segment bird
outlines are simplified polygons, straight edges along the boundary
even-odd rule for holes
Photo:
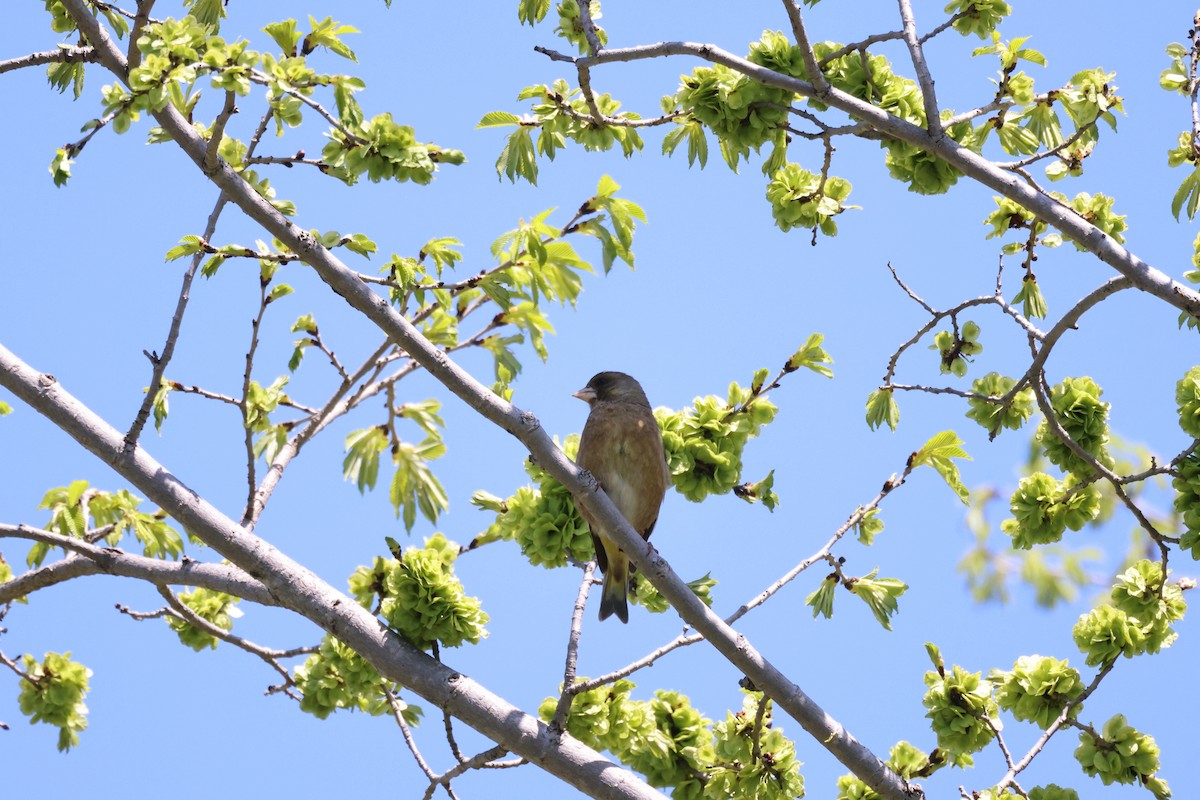
[[[585,387],[571,395],[589,404],[590,411],[580,438],[576,458],[577,465],[591,473],[628,522],[644,539],[648,539],[654,529],[666,491],[671,484],[671,476],[659,428],[644,390],[635,378],[620,372],[607,371],[596,374]],[[586,510],[580,509],[592,535],[598,565],[604,574],[599,613],[601,621],[614,614],[624,623],[628,622],[629,559],[616,544],[608,539]]]

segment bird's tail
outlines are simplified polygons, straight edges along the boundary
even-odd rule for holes
[[[599,611],[599,619],[603,620],[615,614],[622,623],[627,623],[629,618],[627,592],[629,579],[629,562],[626,556],[615,547],[607,548],[607,569],[604,578]]]

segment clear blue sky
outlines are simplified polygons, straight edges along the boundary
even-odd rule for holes
[[[729,496],[697,505],[669,496],[653,541],[685,579],[713,573],[717,609],[728,614],[814,550],[934,432],[954,427],[975,459],[962,467],[966,484],[1012,491],[1028,442],[1023,432],[989,443],[956,399],[904,396],[898,433],[868,431],[862,407],[893,353],[926,319],[889,279],[888,261],[935,307],[993,291],[998,245],[983,239],[991,194],[964,181],[944,197],[919,198],[888,178],[877,144],[843,142],[833,170],[855,184],[839,237],[810,247],[808,232],[774,229],[756,162],[734,175],[714,156],[704,172],[659,156],[656,132],[632,160],[571,150],[543,165],[538,188],[495,180],[501,134],[473,127],[487,110],[524,111],[514,98],[521,87],[573,75],[531,50],[536,43],[560,48],[548,25],[518,28],[515,0],[488,4],[232,2],[224,35],[270,46],[260,26],[285,16],[333,16],[366,32],[350,40],[360,64],[314,55],[318,69],[362,74],[368,114],[389,110],[423,139],[466,151],[468,164],[443,169],[431,187],[368,183],[353,189],[303,169],[269,173],[281,196],[295,200],[301,227],[367,233],[388,253],[412,254],[434,235],[462,239],[468,272],[488,266],[488,244],[520,219],[554,206],[562,223],[609,173],[650,217],[636,237],[637,268],[589,278],[578,309],[554,310],[548,363],[527,352],[514,400],[558,435],[580,430],[587,408],[569,396],[600,369],[622,369],[640,378],[653,404],[677,408],[782,362],[812,331],[824,332],[837,379],[795,373],[774,394],[779,419],[746,450],[746,480],[774,470],[782,505],[773,514]],[[0,676],[0,762],[9,791],[110,798],[170,793],[178,799],[263,794],[306,796],[343,789],[418,798],[424,785],[393,724],[342,711],[323,723],[262,692],[277,677],[256,660],[227,646],[194,655],[159,621],[136,623],[112,610],[115,602],[150,611],[162,603],[148,586],[94,577],[42,593],[10,614],[0,648],[7,654],[68,650],[93,669],[90,727],[71,755],[54,752],[55,730],[24,724],[12,675]],[[173,145],[145,145],[145,120],[121,137],[102,131],[78,158],[70,185],[56,190],[46,169],[55,151],[98,113],[104,73],[94,67],[79,103],[51,92],[38,68],[0,76],[8,123],[0,128],[6,265],[0,269],[0,341],[122,429],[132,420],[150,371],[141,350],[160,350],[184,268],[162,256],[183,235],[200,232],[217,193]],[[1082,669],[1069,629],[1093,598],[1046,613],[1021,589],[1008,607],[974,605],[954,566],[971,543],[959,502],[932,472],[916,475],[882,507],[887,528],[870,551],[846,542],[847,571],[900,577],[910,585],[891,633],[880,629],[863,605],[839,596],[834,620],[813,620],[803,601],[824,574],[809,572],[739,626],[760,649],[878,754],[902,738],[928,750],[935,744],[920,707],[925,641],[936,641],[949,661],[983,672],[1034,652],[1068,658]],[[1006,37],[1031,34],[1050,66],[1029,68],[1043,91],[1094,65],[1115,70],[1128,115],[1102,141],[1083,178],[1055,189],[1111,193],[1129,220],[1129,249],[1175,277],[1189,267],[1194,226],[1173,221],[1168,202],[1183,173],[1167,169],[1165,153],[1190,121],[1186,102],[1157,88],[1166,43],[1184,40],[1196,7],[1181,2],[1048,4],[1023,2],[1003,29]],[[1050,379],[1089,373],[1104,387],[1116,432],[1169,458],[1186,444],[1174,421],[1173,384],[1196,360],[1196,334],[1177,333],[1173,310],[1128,291],[1089,315],[1051,360]],[[507,544],[460,559],[461,579],[492,616],[490,639],[446,654],[447,662],[528,710],[557,689],[578,571],[532,568]],[[257,531],[335,585],[382,550],[384,535],[405,539],[382,490],[363,496],[339,478],[344,434],[380,421],[377,403],[321,436],[291,468]],[[1098,726],[1118,711],[1157,739],[1176,798],[1200,794],[1192,756],[1197,699],[1187,682],[1200,656],[1194,620],[1183,621],[1178,644],[1160,656],[1122,662],[1083,714]],[[437,466],[452,505],[436,529],[466,543],[490,521],[467,502],[476,488],[506,497],[525,481],[522,448],[418,374],[403,383],[403,399],[443,398],[449,453]],[[170,378],[236,394],[257,299],[257,269],[231,262],[213,281],[198,281]],[[46,421],[18,405],[0,424],[0,522],[46,522],[36,507],[46,489],[80,479],[112,491],[125,484]],[[230,409],[178,395],[162,435],[143,438],[152,455],[229,514],[239,514],[246,495],[240,420]],[[603,8],[612,46],[687,38],[742,53],[764,28],[787,28],[779,2],[609,2]],[[379,337],[301,265],[288,265],[285,279],[298,291],[269,309],[256,375],[264,385],[286,370],[295,316],[312,311],[338,355],[362,359]],[[634,676],[639,700],[661,687],[682,690],[711,719],[740,706],[737,672],[701,644]],[[629,626],[586,621],[580,674],[599,674],[636,659],[678,633],[678,617],[635,609]],[[968,57],[979,41],[946,34],[928,51],[942,105],[962,110],[988,100],[995,60]],[[695,63],[679,59],[615,66],[596,74],[596,85],[647,116]],[[808,15],[813,38],[846,41],[898,26],[893,2],[822,3]],[[1107,267],[1066,247],[1042,258],[1038,273],[1054,315],[1113,274]],[[1059,782],[1092,799],[1144,796],[1082,777],[1071,756],[1077,737],[1061,733],[1021,783]],[[565,796],[559,783],[531,767],[461,778],[460,797]],[[986,348],[971,373],[1023,371],[1028,351],[1015,329],[991,311],[977,314]],[[271,647],[316,643],[320,632],[284,613],[245,605],[236,632]],[[38,3],[7,8],[0,60],[56,44]],[[788,718],[776,720],[796,740],[811,797],[829,797],[842,768]],[[984,789],[1004,773],[994,747],[967,774],[945,771],[929,782],[931,796],[956,797],[958,784]],[[1067,544],[1107,547],[1103,576],[1125,551],[1133,521],[1120,515],[1105,531],[1074,534]],[[319,404],[333,379],[313,355],[289,387],[296,399]],[[450,764],[436,709],[413,697],[427,712],[418,743],[437,770]],[[934,354],[919,349],[904,358],[900,381],[941,385]],[[322,128],[314,116],[297,135],[264,145],[264,153],[317,152]],[[228,211],[215,239],[250,244],[262,234]],[[260,109],[249,98],[230,128],[244,140]],[[1023,753],[1036,732],[1012,722],[1008,744]],[[915,6],[923,30],[942,20],[940,2]],[[816,170],[821,152],[796,144],[790,158]],[[488,382],[490,359],[473,352],[462,363]],[[459,742],[468,753],[488,746],[459,725]],[[26,549],[3,542],[4,557],[20,568]],[[1193,563],[1175,558],[1177,574],[1196,574]],[[1171,493],[1157,490],[1148,500],[1166,508]],[[1008,269],[1008,296],[1015,294],[1018,270]],[[436,530],[420,520],[413,541]]]

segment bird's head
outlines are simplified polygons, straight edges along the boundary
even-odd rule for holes
[[[631,402],[649,405],[648,400],[639,382],[627,374],[619,372],[607,371],[595,374],[585,387],[571,395],[593,406],[596,402]]]

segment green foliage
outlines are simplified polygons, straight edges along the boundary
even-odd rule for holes
[[[337,709],[360,710],[374,716],[390,713],[391,709],[384,692],[397,692],[398,686],[385,680],[363,657],[335,637],[325,635],[318,651],[296,668],[293,677],[301,694],[300,709],[323,720]],[[407,724],[416,725],[419,721],[421,709],[394,698]]]
[[[221,630],[230,631],[233,625],[233,617],[242,615],[233,606],[242,599],[224,593],[203,588],[197,588],[190,592],[177,594],[178,600],[199,617]],[[215,649],[219,641],[216,636],[191,624],[183,619],[173,616],[167,616],[166,621],[170,628],[176,633],[183,644],[198,652],[206,648]]]
[[[969,409],[965,415],[993,434],[999,433],[1002,428],[1016,430],[1022,427],[1032,414],[1034,403],[1034,398],[1031,389],[1025,388],[1015,394],[1007,405],[974,397],[968,399]],[[983,377],[975,380],[971,388],[975,394],[998,399],[1007,395],[1016,385],[1017,380],[992,371]]]
[[[527,87],[518,94],[518,101],[533,100],[532,116],[523,118],[506,112],[489,112],[476,124],[479,128],[515,126],[496,163],[498,176],[515,182],[518,177],[537,185],[537,155],[553,160],[558,150],[564,148],[570,139],[588,151],[608,151],[618,144],[626,158],[643,148],[643,142],[636,128],[619,124],[597,125],[593,120],[593,112],[578,88],[572,88],[560,78],[551,85],[535,85]],[[622,121],[634,121],[640,118],[636,113],[620,111],[620,103],[607,94],[595,94],[596,107],[604,117]],[[531,133],[533,128],[540,129],[535,147]],[[574,5],[569,0],[563,5]]]
[[[632,601],[645,608],[652,613],[663,613],[670,609],[670,605],[666,598],[658,592],[642,573],[634,572],[632,576],[633,584],[633,590],[630,595]],[[712,603],[711,589],[719,582],[711,577],[711,573],[707,573],[702,577],[688,582],[686,586],[706,605],[711,607]]]
[[[929,350],[938,350],[940,358],[940,370],[942,374],[951,373],[960,378],[965,376],[970,358],[983,351],[983,347],[977,340],[980,333],[980,327],[972,321],[968,321],[962,327],[960,332],[956,325],[953,331],[939,331],[934,337],[934,344],[929,346]]]
[[[720,64],[695,68],[690,75],[682,76],[680,88],[669,104],[700,122],[717,136],[724,160],[735,171],[740,160],[748,157],[751,150],[758,151],[762,145],[777,140],[787,119],[787,109],[794,97],[786,90],[766,86]],[[795,77],[806,77],[799,49],[789,43],[781,32],[765,30],[762,39],[752,45],[748,60]]]
[[[709,779],[703,795],[707,798],[730,798],[734,800],[787,800],[804,796],[804,784],[793,742],[785,737],[781,729],[771,725],[770,700],[757,693],[748,692],[739,713],[728,712],[725,721],[713,724],[713,747],[715,762],[709,770]],[[755,725],[760,703],[768,704],[759,729]]]
[[[461,152],[417,141],[412,127],[396,123],[390,113],[383,113],[352,126],[331,129],[329,136],[331,140],[322,150],[322,159],[329,166],[328,173],[353,186],[364,173],[373,182],[391,180],[428,185],[432,180],[439,164],[462,164],[466,160]]]
[[[1024,316],[1031,319],[1042,319],[1048,315],[1048,307],[1039,285],[1032,273],[1027,273],[1022,280],[1022,288],[1012,300],[1012,304],[1021,303]]]
[[[882,532],[884,528],[884,521],[878,517],[878,508],[872,508],[862,515],[858,522],[855,525],[858,541],[863,544],[869,546],[873,544],[875,536]]]
[[[1145,653],[1155,653],[1172,644],[1178,635],[1170,626],[1172,622],[1182,619],[1186,610],[1181,587],[1176,583],[1166,582],[1161,563],[1144,559],[1136,562],[1118,577],[1112,588],[1111,599],[1113,606],[1141,624],[1144,635]]]
[[[989,239],[1006,235],[1010,230],[1032,230],[1035,236],[1039,236],[1048,229],[1046,223],[1034,217],[1032,213],[1014,201],[1006,197],[992,196],[998,208],[984,220],[984,225],[990,225],[992,229],[985,238]]]
[[[866,603],[879,623],[887,630],[891,630],[890,620],[898,611],[898,599],[908,588],[906,584],[896,578],[876,578],[878,567],[867,575],[850,579],[849,590]]]
[[[70,659],[70,651],[62,654],[47,652],[40,663],[30,654],[24,655],[21,660],[25,675],[19,682],[18,704],[22,713],[29,717],[31,723],[44,723],[60,728],[57,748],[61,753],[79,744],[79,734],[87,728],[87,707],[83,701],[89,689],[88,680],[93,672],[81,664]]]
[[[813,608],[813,617],[816,618],[819,614],[827,619],[832,617],[835,594],[839,581],[836,573],[831,573],[822,580],[817,588],[805,598],[805,604]]]
[[[1079,800],[1079,795],[1075,790],[1061,787],[1056,784],[1048,784],[1045,786],[1034,787],[1029,790],[1029,800]]]
[[[379,458],[385,449],[390,449],[394,470],[389,490],[389,498],[397,517],[402,517],[406,530],[412,532],[418,510],[433,524],[448,507],[448,498],[444,488],[429,466],[429,462],[441,457],[447,451],[441,436],[442,418],[437,414],[441,402],[431,400],[406,404],[396,409],[396,416],[414,421],[427,435],[419,445],[400,440],[393,424],[379,425],[351,432],[345,439],[346,455],[343,462],[343,477],[355,481],[360,493],[375,487],[379,472]]]
[[[1014,547],[1027,550],[1038,544],[1045,544],[1059,541],[1067,528],[1076,531],[1097,518],[1100,512],[1100,493],[1093,484],[1079,486],[1073,478],[1061,483],[1046,473],[1037,472],[1021,480],[1010,501],[1011,518],[1003,521],[1001,525],[1002,531],[1012,537]]]
[[[785,366],[784,371],[788,373],[804,367],[828,378],[833,378],[832,369],[827,365],[832,364],[833,360],[825,350],[820,346],[824,338],[821,333],[812,333],[801,347],[790,357]]]
[[[56,487],[47,492],[37,508],[51,511],[51,518],[44,526],[48,531],[80,539],[86,531],[107,529],[102,539],[109,547],[115,547],[131,532],[142,546],[144,556],[155,558],[178,558],[183,552],[183,538],[166,521],[166,514],[161,511],[150,513],[137,510],[142,501],[124,488],[112,493],[90,488],[87,481],[78,480],[65,487]],[[49,544],[38,542],[31,547],[26,560],[30,567],[40,566],[51,549]]]
[[[1175,398],[1178,408],[1180,428],[1188,435],[1196,439],[1200,439],[1200,365],[1190,369],[1176,384]]]
[[[842,205],[852,189],[850,183],[842,178],[826,177],[807,171],[797,164],[788,163],[774,173],[767,187],[766,194],[778,227],[785,232],[794,228],[819,229],[825,236],[837,236],[837,225],[833,218],[852,206]]]
[[[1073,640],[1086,657],[1086,663],[1090,666],[1096,666],[1114,661],[1119,656],[1131,657],[1145,651],[1145,634],[1138,620],[1130,618],[1125,612],[1108,605],[1102,605],[1081,616],[1073,628]]]
[[[1070,439],[1102,465],[1112,468],[1114,461],[1107,448],[1109,438],[1108,415],[1110,404],[1099,401],[1103,391],[1090,377],[1067,378],[1051,389],[1050,404],[1060,425]],[[1037,429],[1035,439],[1044,449],[1047,458],[1058,467],[1079,477],[1090,477],[1094,471],[1093,467],[1069,448],[1067,444],[1051,431],[1044,419]]]
[[[972,458],[961,448],[962,442],[953,431],[947,430],[934,435],[918,450],[910,458],[910,463],[914,468],[925,465],[931,466],[944,479],[947,484],[959,497],[964,504],[968,503],[969,493],[966,486],[962,483],[959,470],[953,459],[968,459]]]
[[[1030,721],[1045,729],[1059,717],[1070,702],[1082,693],[1084,686],[1078,671],[1068,665],[1067,661],[1044,656],[1021,656],[1011,671],[993,670],[987,677],[995,688],[994,697],[999,707],[1011,713],[1017,720]],[[1071,708],[1071,717],[1077,716],[1082,709],[1082,704]]]
[[[692,406],[678,411],[656,410],[655,414],[663,433],[664,445],[675,489],[695,503],[710,495],[729,493],[739,484],[742,467],[742,453],[749,439],[756,437],[764,426],[774,419],[777,409],[765,396],[735,383],[730,384],[726,401],[712,395],[694,398]]]
[[[1083,192],[1068,200],[1064,195],[1052,193],[1053,197],[1074,210],[1088,222],[1094,225],[1118,243],[1125,243],[1123,233],[1128,227],[1126,222],[1127,216],[1114,214],[1112,208],[1116,199],[1102,194],[1093,195]],[[1073,242],[1077,250],[1084,252],[1087,248],[1078,242]]]
[[[370,568],[360,566],[350,578],[350,591],[364,607],[373,608],[378,600],[378,611],[390,626],[422,650],[428,650],[436,643],[449,647],[458,647],[464,642],[475,644],[488,635],[484,627],[489,618],[477,598],[467,596],[452,568],[460,547],[438,533],[425,540],[425,548],[409,547],[400,558],[385,559],[377,556]]]
[[[1178,464],[1172,486],[1176,492],[1174,503],[1175,511],[1180,515],[1184,529],[1180,539],[1180,548],[1189,551],[1194,559],[1200,560],[1200,451],[1193,451]]]
[[[921,701],[928,710],[926,715],[937,738],[939,747],[951,754],[970,754],[980,751],[994,739],[993,729],[1002,728],[997,705],[992,696],[992,683],[982,679],[980,673],[970,673],[958,666],[954,666],[950,672],[940,669],[927,672],[923,678],[928,690]]]
[[[895,400],[892,389],[877,389],[870,394],[866,406],[866,422],[872,430],[876,430],[886,423],[891,430],[895,431],[898,424],[900,414],[898,405]]]
[[[476,545],[503,539],[515,541],[526,558],[535,566],[561,567],[571,563],[585,563],[594,557],[592,540],[586,523],[578,512],[569,491],[554,478],[531,462],[526,462],[526,470],[537,485],[520,487],[514,494],[503,501],[484,492],[476,492],[472,499],[472,504],[496,513],[495,521],[476,539]],[[560,446],[569,457],[573,458],[578,446],[578,436],[573,434]]]
[[[1165,800],[1172,796],[1165,782],[1155,776],[1159,768],[1159,749],[1153,738],[1129,726],[1123,714],[1117,714],[1107,721],[1099,738],[1086,729],[1080,732],[1080,744],[1074,754],[1086,774],[1100,778],[1106,786],[1113,783],[1128,784],[1139,783],[1160,800]]]
[[[885,762],[890,768],[902,777],[910,780],[914,778],[927,776],[940,767],[945,761],[931,762],[930,755],[906,741],[900,741],[890,749],[888,758]],[[835,800],[881,800],[881,796],[872,790],[862,781],[851,773],[838,778],[837,785],[838,793]]]
[[[940,158],[907,142],[892,139],[885,144],[886,154],[885,162],[890,175],[897,180],[908,184],[909,191],[925,195],[943,194],[951,188],[962,174],[959,170]]]
[[[648,783],[656,787],[675,786],[674,797],[697,799],[707,797],[699,778],[713,761],[711,722],[692,707],[687,697],[676,692],[659,690],[651,701],[636,701],[629,696],[635,684],[622,678],[609,686],[602,686],[573,696],[565,727],[570,735],[598,750],[608,750],[622,762],[644,774]],[[558,702],[556,698],[550,697],[541,704],[539,712],[543,720],[551,721]]]
[[[578,47],[580,54],[586,54],[589,50],[589,45],[586,38],[580,16],[579,6],[575,0],[560,0],[556,9],[559,16],[559,23],[555,29],[555,33]],[[600,4],[599,0],[589,0],[590,15],[593,23],[601,17]],[[607,44],[608,39],[606,31],[598,25],[593,25],[596,35],[601,45]]]
[[[1008,3],[1001,0],[953,0],[943,10],[950,15],[961,15],[951,26],[963,36],[973,34],[982,39],[992,33],[1000,22],[1012,12]]]

